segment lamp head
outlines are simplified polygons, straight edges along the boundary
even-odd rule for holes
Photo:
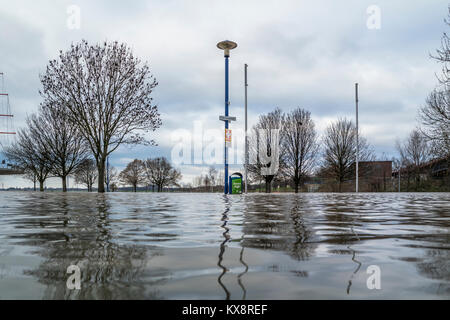
[[[217,45],[218,48],[222,50],[224,50],[225,56],[225,57],[229,57],[230,55],[230,50],[231,50],[237,47],[237,45],[235,42],[227,40],[220,42]]]

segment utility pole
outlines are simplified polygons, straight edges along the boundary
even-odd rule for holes
[[[248,66],[249,65],[245,64],[245,192],[247,195],[248,191],[248,159],[249,161],[248,154],[248,136],[247,107],[247,90],[248,86],[247,79],[247,72]]]
[[[356,184],[356,193],[360,192],[359,191],[359,128],[358,101],[359,103],[358,94],[358,83],[356,83],[355,86],[356,107],[356,181],[355,186]]]

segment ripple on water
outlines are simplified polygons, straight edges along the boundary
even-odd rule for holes
[[[115,193],[102,195],[82,193],[36,193],[2,192],[0,196],[0,298],[32,298],[85,299],[136,298],[239,299],[282,298],[289,299],[312,298],[450,298],[450,235],[450,193],[404,194],[253,194],[227,197],[217,194],[191,194]],[[66,266],[77,263],[83,271],[84,290],[76,294],[65,289]],[[366,288],[367,267],[373,264],[380,265],[383,277],[383,291],[371,291]]]

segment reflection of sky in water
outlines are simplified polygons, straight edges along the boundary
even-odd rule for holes
[[[450,295],[449,235],[450,217],[450,194],[303,194],[297,195],[279,194],[224,197],[218,194],[166,194],[122,193],[103,195],[80,193],[0,193],[0,298],[53,299],[299,299],[334,298],[340,299],[437,298],[449,299]],[[67,290],[65,284],[67,279],[66,268],[73,263],[79,265],[82,272],[82,291],[76,292]],[[377,264],[381,269],[381,290],[368,290],[366,268]]]

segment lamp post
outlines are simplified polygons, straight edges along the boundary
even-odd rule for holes
[[[237,47],[237,43],[227,40],[217,43],[217,47],[222,50],[224,50],[225,64],[225,117],[221,117],[225,124],[225,137],[224,160],[224,177],[225,181],[224,188],[224,193],[227,194],[229,193],[228,178],[228,154],[227,135],[229,127],[229,122],[233,120],[229,115],[229,84],[228,86],[229,80],[229,62],[230,50],[231,50]]]
[[[245,64],[245,194],[247,194],[248,190],[248,160],[248,135],[247,110],[247,91],[248,87],[247,78],[247,72],[248,66],[249,65]]]
[[[355,86],[356,109],[356,172],[355,174],[356,178],[355,185],[355,192],[358,193],[359,191],[359,114],[358,105],[359,101],[358,92],[358,83],[356,83]]]

